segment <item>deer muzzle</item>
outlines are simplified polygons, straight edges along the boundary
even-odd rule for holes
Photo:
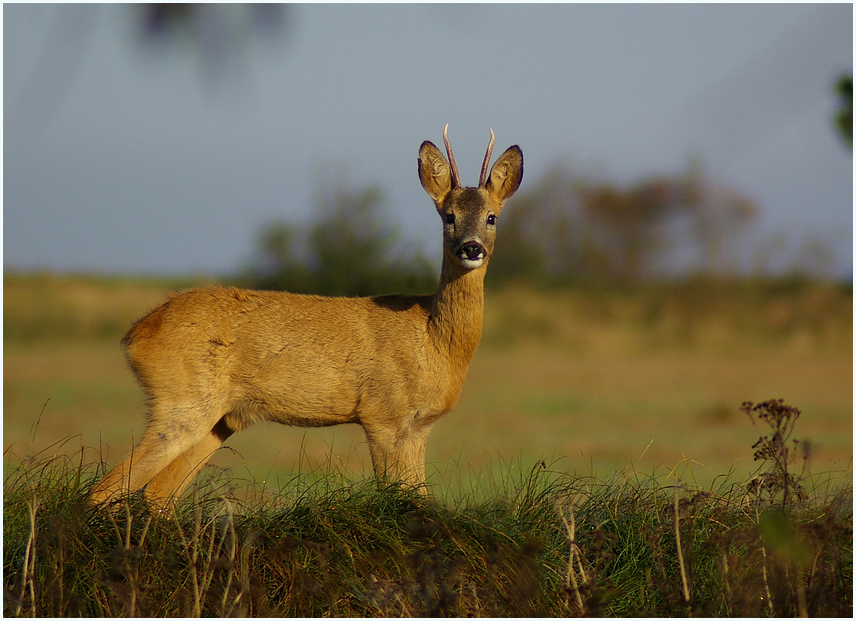
[[[461,245],[456,253],[458,259],[462,266],[472,269],[480,266],[486,258],[487,254],[482,244],[474,240],[470,240],[465,242]]]

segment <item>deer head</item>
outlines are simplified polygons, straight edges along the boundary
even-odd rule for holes
[[[482,167],[478,187],[463,187],[447,135],[448,123],[443,136],[448,157],[448,161],[431,141],[424,141],[419,150],[418,171],[422,186],[433,200],[444,224],[444,252],[446,260],[450,260],[466,270],[476,269],[486,264],[493,250],[496,233],[496,223],[505,203],[517,190],[522,180],[523,172],[523,158],[521,149],[516,145],[508,148],[497,160],[487,174],[494,142],[494,132],[490,130],[491,136]]]

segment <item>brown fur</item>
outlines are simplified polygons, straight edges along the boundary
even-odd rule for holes
[[[459,188],[445,157],[427,140],[420,149],[418,172],[423,187],[433,199],[444,224],[444,254],[438,291],[434,295],[361,298],[333,298],[277,292],[217,288],[193,290],[172,296],[133,325],[122,341],[128,361],[146,396],[149,414],[148,428],[135,450],[100,481],[89,497],[96,504],[145,487],[146,498],[161,507],[177,497],[226,438],[260,420],[299,426],[322,426],[356,422],[365,429],[376,475],[416,485],[424,484],[425,443],[432,423],[455,407],[482,329],[484,275],[497,233],[488,216],[498,216],[506,200],[518,189],[523,173],[522,151],[513,145],[496,162],[482,188]]]

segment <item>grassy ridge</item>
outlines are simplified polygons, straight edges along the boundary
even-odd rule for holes
[[[295,477],[274,494],[230,488],[228,476],[211,476],[180,502],[173,517],[152,514],[138,495],[109,508],[87,509],[83,499],[97,472],[70,457],[34,458],[6,466],[4,485],[4,616],[490,616],[852,616],[852,484],[831,488],[798,472],[800,442],[791,438],[799,410],[772,400],[744,410],[769,428],[753,448],[760,466],[750,481],[721,480],[715,489],[703,490],[668,485],[669,477],[620,473],[605,481],[554,471],[542,461],[529,472],[510,472],[503,485],[481,495],[489,500],[442,502],[393,485],[377,485],[371,480],[353,482],[334,470],[319,478]]]

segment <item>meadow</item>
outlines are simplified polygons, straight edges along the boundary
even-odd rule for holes
[[[431,482],[443,490],[489,474],[492,467],[508,462],[560,461],[568,472],[603,476],[630,465],[646,473],[664,466],[690,482],[706,485],[725,472],[748,475],[754,466],[745,449],[759,434],[739,408],[742,402],[782,398],[802,408],[801,432],[814,445],[810,466],[815,472],[847,469],[852,458],[852,292],[831,283],[765,282],[660,284],[629,289],[585,288],[550,290],[516,287],[487,291],[483,340],[473,360],[458,408],[435,425],[428,443],[428,469]],[[144,429],[143,397],[122,356],[118,340],[133,321],[174,291],[210,281],[109,278],[6,274],[4,281],[4,451],[26,457],[64,440],[63,452],[87,449],[89,458],[117,463]],[[212,463],[252,480],[271,479],[332,460],[346,471],[358,476],[372,470],[362,431],[354,425],[310,430],[261,424],[230,439]]]
[[[432,499],[424,502],[405,489],[375,487],[362,430],[350,426],[305,430],[264,424],[231,438],[213,459],[173,520],[162,520],[131,499],[119,513],[89,513],[80,502],[97,475],[125,455],[144,428],[142,396],[123,360],[118,341],[131,322],[174,290],[210,282],[203,279],[141,279],[6,273],[4,284],[4,613],[19,615],[183,615],[188,614],[415,615],[852,614],[852,288],[803,280],[661,283],[622,288],[583,286],[561,289],[509,286],[487,293],[484,334],[457,409],[437,423],[429,439],[427,460]],[[776,435],[740,404],[781,398],[800,409],[790,478],[759,477],[759,467],[777,472],[772,454],[757,461],[756,440]],[[788,485],[804,491],[798,502],[786,500]]]

